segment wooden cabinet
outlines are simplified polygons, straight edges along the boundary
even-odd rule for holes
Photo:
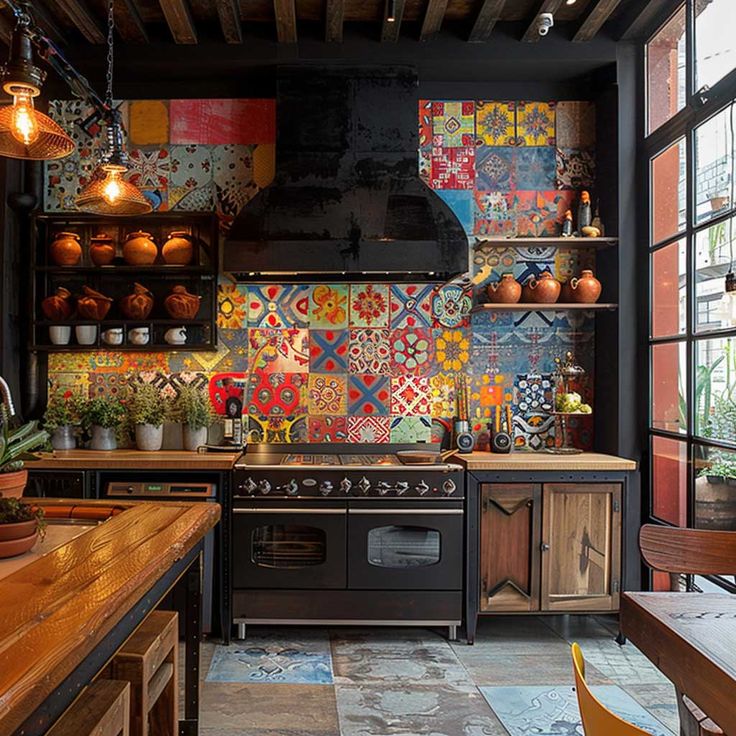
[[[480,562],[480,611],[485,612],[525,612],[529,611],[574,612],[617,610],[619,605],[621,558],[621,483],[600,483],[496,484],[481,485]]]

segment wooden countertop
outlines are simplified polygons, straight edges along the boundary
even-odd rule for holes
[[[453,461],[462,462],[468,470],[519,471],[632,471],[637,469],[637,462],[628,459],[606,454],[587,452],[576,455],[557,455],[549,453],[515,452],[508,454],[499,454],[487,452],[475,452],[465,455],[459,454],[453,457]]]
[[[116,502],[116,506],[129,506],[126,510],[18,570],[2,580],[0,602],[0,736],[12,733],[37,709],[102,641],[115,626],[177,561],[186,555],[217,522],[220,516],[220,506],[213,503],[140,503],[128,505]],[[29,499],[39,505],[57,505],[66,501]],[[83,506],[109,506],[109,502],[84,501]]]
[[[39,461],[29,461],[26,466],[27,470],[42,469],[72,469],[77,470],[122,469],[183,470],[231,470],[240,453],[236,452],[220,452],[200,453],[183,451],[165,450],[154,452],[147,452],[125,449],[109,451],[101,451],[76,449],[46,453],[39,453]]]

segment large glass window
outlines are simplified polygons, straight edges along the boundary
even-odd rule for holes
[[[695,3],[695,90],[705,86],[712,87],[736,67],[736,39],[734,35],[734,22],[736,10],[733,0],[702,0]]]

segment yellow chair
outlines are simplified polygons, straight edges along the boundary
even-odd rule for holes
[[[652,736],[649,732],[625,721],[610,711],[592,694],[585,681],[585,665],[581,649],[577,643],[573,643],[571,647],[578,703],[585,736]]]

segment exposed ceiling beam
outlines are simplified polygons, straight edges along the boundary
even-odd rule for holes
[[[234,44],[239,44],[243,42],[242,28],[241,28],[239,3],[235,0],[215,0],[216,7],[223,35],[227,43]]]
[[[185,0],[159,0],[160,5],[170,31],[174,40],[178,44],[197,44],[197,33],[187,4]]]
[[[59,24],[58,19],[49,9],[46,2],[42,0],[33,0],[32,14],[35,20],[44,30],[47,36],[52,40],[60,44],[65,45],[67,41],[66,37]]]
[[[141,16],[135,3],[133,0],[118,0],[115,4],[115,25],[122,38],[127,42],[144,44],[149,42],[148,34]]]
[[[97,44],[103,44],[106,39],[105,33],[82,0],[57,0],[58,5],[82,34],[90,43]]]
[[[426,9],[420,33],[420,40],[424,41],[432,39],[440,31],[448,3],[448,0],[428,0]]]
[[[573,42],[586,42],[591,40],[598,32],[611,15],[616,9],[620,3],[620,0],[599,0],[595,4],[590,12],[580,26],[573,38]]]
[[[14,27],[14,21],[2,14],[0,14],[0,41],[9,46],[10,44],[12,34]]]
[[[664,20],[666,16],[675,11],[678,7],[682,5],[681,0],[649,0],[643,7],[635,5],[636,13],[631,17],[627,18],[623,26],[624,29],[618,40],[627,41],[638,39],[647,34],[654,31],[657,23]]]
[[[405,7],[405,0],[388,0],[386,7],[382,26],[381,39],[382,42],[397,42],[399,39],[400,29]],[[390,5],[393,5],[393,21],[388,21],[388,13]]]
[[[537,20],[538,16],[543,13],[550,13],[554,14],[562,4],[563,0],[542,0],[538,10],[535,14],[533,19],[522,38],[522,41],[527,42],[538,42],[541,37],[538,31]]]
[[[496,23],[500,19],[506,0],[485,0],[479,11],[468,39],[469,42],[484,42],[488,40]]]
[[[295,0],[274,0],[274,9],[276,21],[277,33],[278,42],[288,44],[297,42],[297,32],[296,21]]]
[[[326,6],[325,31],[325,41],[332,42],[342,43],[343,39],[343,29],[345,0],[327,0]]]

